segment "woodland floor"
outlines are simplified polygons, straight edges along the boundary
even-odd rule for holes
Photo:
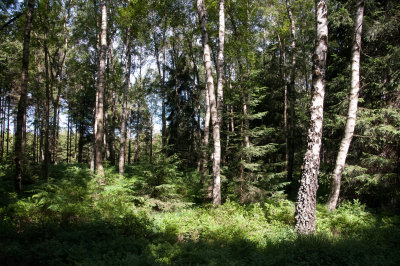
[[[198,204],[194,189],[183,185],[189,176],[177,175],[174,183],[155,184],[158,174],[147,166],[128,167],[126,177],[122,179],[111,166],[107,168],[106,186],[97,185],[96,179],[84,165],[61,165],[51,167],[51,178],[49,184],[39,178],[34,166],[26,179],[24,191],[19,195],[12,192],[11,168],[4,166],[0,172],[0,264],[5,265],[160,265],[168,264],[179,265],[390,265],[400,265],[400,216],[368,209],[358,202],[344,203],[334,212],[328,213],[323,205],[318,205],[317,233],[312,236],[299,236],[294,230],[294,202],[284,199],[270,199],[263,202],[244,205],[228,200],[222,206],[214,208],[208,204]]]

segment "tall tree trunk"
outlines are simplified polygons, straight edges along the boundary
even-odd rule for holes
[[[224,8],[225,0],[219,0],[219,43],[218,62],[217,73],[218,71],[217,94],[217,121],[213,122],[213,129],[214,145],[213,168],[214,175],[213,186],[213,204],[221,204],[221,185],[220,174],[221,154],[220,133],[220,129],[222,124],[223,102],[223,87],[224,53],[225,27],[225,6]]]
[[[0,88],[0,162],[4,161],[3,160],[4,146],[4,140],[5,122],[5,97],[3,97],[2,92],[2,88]],[[3,100],[4,98],[4,102],[3,104]]]
[[[33,141],[32,146],[32,153],[33,161],[36,162],[36,155],[37,137],[38,125],[37,127],[38,121],[38,110],[39,106],[36,102],[35,106],[34,123]]]
[[[78,150],[78,163],[83,163],[84,141],[83,137],[84,133],[84,126],[82,124],[84,123],[81,121],[79,121],[79,133]],[[83,114],[81,113],[82,116],[80,117],[83,117]]]
[[[357,3],[357,9],[355,19],[352,53],[352,65],[351,88],[349,100],[349,106],[347,119],[345,129],[345,133],[340,145],[340,149],[337,156],[335,168],[332,177],[331,191],[327,203],[329,211],[336,209],[337,203],[339,197],[341,180],[343,169],[344,169],[347,155],[354,132],[356,123],[356,119],[360,86],[360,56],[361,48],[362,26],[364,7],[364,0],[359,0]]]
[[[98,104],[98,90],[96,90],[95,99],[95,106],[93,112],[94,112],[93,131],[92,150],[91,156],[90,159],[90,171],[94,173],[95,169],[95,165],[96,147],[96,142],[97,124],[97,120]]]
[[[203,145],[202,150],[203,148],[202,157],[203,162],[202,167],[202,178],[201,180],[203,187],[207,179],[208,169],[208,157],[209,137],[210,134],[209,129],[211,116],[210,111],[210,106],[209,93],[207,88],[206,87],[205,94],[205,111],[204,126]]]
[[[285,136],[285,169],[288,174],[289,156],[289,136],[287,119],[288,103],[288,88],[287,84],[286,67],[286,52],[285,45],[284,41],[282,41],[279,34],[278,33],[278,38],[280,45],[280,74],[282,78],[284,85],[284,104],[283,117]]]
[[[163,151],[167,143],[167,136],[166,117],[166,102],[165,104],[166,98],[166,81],[165,83],[166,75],[166,47],[165,43],[166,39],[166,18],[165,16],[164,23],[164,27],[162,45],[163,66],[162,71],[162,84],[161,91],[162,111],[162,145]]]
[[[292,178],[293,173],[294,161],[294,142],[295,120],[295,106],[296,96],[295,85],[296,63],[296,31],[295,24],[290,4],[290,0],[286,0],[286,5],[291,27],[291,65],[290,80],[289,85],[287,89],[289,104],[289,119],[288,128],[287,149],[288,158],[287,165],[287,179],[292,182],[293,176]]]
[[[128,154],[127,159],[124,160],[127,161],[128,165],[131,164],[131,122],[129,117],[128,119],[129,121],[127,131],[127,137],[126,141],[128,144]],[[130,109],[129,107],[128,109]]]
[[[50,139],[49,141],[50,125],[50,87],[49,66],[48,57],[47,38],[46,33],[45,36],[44,45],[45,67],[45,78],[46,96],[44,108],[45,122],[44,148],[44,159],[42,163],[42,172],[41,174],[44,179],[48,180],[49,176],[49,172],[50,154],[51,156],[49,145]]]
[[[59,133],[59,118],[60,106],[59,104],[60,100],[60,96],[61,92],[59,87],[58,92],[58,93],[54,106],[53,126],[53,151],[53,163],[56,165],[58,162],[58,147],[59,139],[58,141]]]
[[[78,132],[78,125],[76,122],[75,127],[75,131],[74,146],[74,160],[76,163],[77,159],[77,148]]]
[[[141,105],[139,101],[138,103],[137,115],[136,126],[136,135],[135,140],[134,157],[134,162],[137,163],[139,158],[139,150],[140,130],[140,126],[139,122],[140,118]]]
[[[108,158],[110,162],[110,165],[114,166],[115,164],[115,132],[116,122],[115,124],[116,119],[117,119],[115,110],[116,100],[116,84],[113,82],[111,86],[111,110],[112,110],[110,118],[108,121],[108,130],[106,146],[108,147]],[[113,45],[114,44],[110,43],[108,51],[109,54],[108,59],[110,68],[109,73],[114,73],[114,62]]]
[[[300,183],[300,186],[297,198],[295,217],[296,223],[296,229],[303,234],[309,234],[315,232],[316,208],[316,195],[318,187],[318,178],[320,162],[320,154],[322,139],[323,115],[323,111],[325,88],[325,72],[328,41],[328,18],[326,0],[316,0],[315,5],[317,32],[316,44],[313,56],[313,87],[314,91],[311,106],[311,118],[308,133],[308,147],[304,157],[303,171]]]
[[[214,150],[213,167],[214,184],[213,185],[213,205],[220,205],[221,203],[220,171],[220,158],[221,154],[220,137],[220,130],[218,120],[218,116],[216,99],[215,95],[214,82],[212,72],[211,59],[210,48],[208,42],[208,35],[206,27],[206,9],[205,5],[204,0],[197,0],[197,6],[202,35],[203,53],[204,53],[203,57],[207,80],[207,86],[209,94],[210,104],[210,109],[213,131]]]
[[[10,137],[9,139],[10,127],[10,114],[11,100],[10,96],[7,96],[8,105],[7,112],[7,137],[6,152],[6,156],[8,156],[9,152],[9,143]]]
[[[104,114],[103,105],[104,98],[105,68],[106,59],[107,43],[107,37],[106,39],[107,31],[107,13],[106,0],[101,0],[101,37],[100,56],[98,74],[98,82],[97,86],[98,96],[98,106],[96,116],[97,126],[97,130],[95,139],[96,159],[96,170],[98,175],[100,176],[99,183],[103,183],[104,172],[103,167],[103,118]]]
[[[67,138],[66,142],[67,146],[66,153],[66,161],[68,165],[69,162],[70,146],[70,140],[71,136],[70,131],[70,116],[68,113],[67,122]]]
[[[130,30],[130,26],[128,26],[126,36],[126,43],[125,45],[126,49],[125,54],[126,52],[125,73],[125,81],[123,95],[123,106],[121,124],[120,148],[119,161],[119,174],[123,175],[124,171],[126,147],[126,139],[128,112],[128,96],[130,81],[131,58],[130,43],[130,38],[131,34]]]
[[[44,144],[43,146],[44,138],[44,123],[42,118],[40,122],[40,126],[39,131],[40,129],[39,136],[39,158],[38,162],[42,164],[44,160],[44,149],[43,151]],[[42,110],[41,113],[42,116],[45,115],[44,112],[44,110]]]
[[[29,74],[28,72],[29,68],[30,35],[32,26],[32,21],[34,9],[35,0],[28,0],[26,12],[26,22],[24,30],[23,55],[22,53],[21,83],[20,92],[20,97],[18,105],[17,115],[15,149],[15,162],[16,166],[15,179],[15,183],[16,191],[20,193],[22,186],[23,164],[25,153],[26,124],[27,95],[27,90]]]

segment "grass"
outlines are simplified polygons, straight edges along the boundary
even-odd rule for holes
[[[197,265],[400,265],[400,216],[373,213],[358,201],[342,204],[336,212],[328,213],[322,204],[317,207],[317,233],[312,236],[300,236],[294,230],[294,202],[282,199],[247,205],[243,205],[227,200],[222,206],[214,208],[210,205],[195,205],[191,203],[193,189],[184,187],[185,182],[171,182],[167,179],[162,193],[153,189],[148,185],[157,174],[146,172],[139,166],[127,169],[128,177],[122,178],[111,168],[107,168],[106,175],[107,186],[99,186],[90,171],[84,165],[60,165],[51,168],[51,183],[44,182],[37,178],[33,179],[22,194],[17,195],[9,190],[7,169],[2,169],[2,186],[0,190],[0,264],[7,265]]]

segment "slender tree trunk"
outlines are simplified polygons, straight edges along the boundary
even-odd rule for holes
[[[44,125],[43,118],[40,122],[40,128],[39,139],[40,137],[39,144],[39,158],[38,162],[42,164],[44,160],[44,149],[43,151],[44,144],[43,146],[44,138]],[[44,112],[44,110],[41,111],[42,116],[45,115]]]
[[[33,161],[36,162],[36,155],[37,141],[38,121],[38,110],[39,106],[36,102],[35,107],[34,124],[34,130],[32,148]]]
[[[207,179],[208,169],[208,157],[209,137],[210,133],[209,132],[210,121],[211,117],[210,112],[210,108],[209,93],[207,88],[206,87],[205,94],[205,113],[204,126],[203,145],[202,150],[203,148],[202,160],[203,158],[202,171],[202,177],[201,181],[203,186],[204,186]]]
[[[5,97],[3,97],[2,92],[2,88],[0,88],[0,162],[4,161],[3,160],[4,146],[4,141],[5,123]],[[4,102],[3,104],[3,100],[4,98]]]
[[[98,82],[97,86],[98,96],[98,107],[96,116],[97,126],[97,130],[95,139],[96,143],[96,167],[97,173],[100,177],[99,182],[100,184],[104,182],[103,177],[104,177],[103,162],[103,122],[104,110],[103,110],[105,78],[105,68],[107,45],[107,40],[106,36],[107,32],[107,13],[106,0],[101,0],[101,14],[102,12],[101,21],[101,38],[100,55],[98,75]]]
[[[27,96],[27,92],[29,73],[29,62],[30,40],[30,36],[32,25],[32,21],[34,9],[35,0],[28,0],[28,3],[26,11],[26,22],[24,32],[24,38],[23,47],[21,77],[20,97],[18,105],[15,141],[15,162],[16,166],[15,179],[15,183],[16,191],[20,193],[22,186],[23,165],[25,153],[26,123]]]
[[[49,67],[48,56],[47,39],[46,41],[47,36],[45,35],[44,47],[45,65],[45,78],[46,96],[44,108],[45,120],[45,125],[44,148],[44,159],[42,163],[42,174],[41,172],[42,178],[43,178],[47,180],[49,179],[49,175],[50,151],[49,145],[50,139],[49,141],[50,125],[50,86]]]
[[[123,95],[123,106],[121,124],[120,148],[119,161],[119,174],[124,175],[124,169],[126,154],[125,156],[126,150],[126,142],[127,136],[126,132],[127,130],[128,108],[128,96],[130,81],[131,58],[130,43],[130,38],[131,34],[130,30],[130,26],[128,26],[126,36],[126,43],[125,45],[126,49],[125,54],[126,52],[125,73],[125,81]]]
[[[162,71],[162,82],[161,91],[162,111],[162,145],[163,151],[167,143],[167,138],[166,117],[166,107],[165,103],[166,97],[165,92],[166,94],[166,88],[165,90],[166,84],[165,80],[166,78],[166,50],[165,44],[166,36],[166,18],[165,16],[164,23],[164,27],[162,45],[163,66]]]
[[[11,99],[9,95],[7,98],[8,102],[7,115],[7,138],[6,151],[6,155],[8,158],[9,150],[9,143],[10,137],[9,139],[10,125],[10,115]]]
[[[152,164],[153,160],[153,115],[151,115],[150,126],[151,124],[150,131],[150,153],[149,151],[150,159],[150,164]]]
[[[284,104],[283,117],[285,136],[285,169],[288,174],[289,154],[289,136],[287,119],[288,103],[288,88],[287,84],[286,67],[286,53],[285,44],[281,39],[279,33],[278,36],[281,51],[280,56],[280,74],[282,78],[284,85]]]
[[[66,161],[68,165],[69,161],[70,147],[70,116],[68,113],[67,122],[67,136],[66,145],[67,143],[66,152]]]
[[[93,112],[94,112],[93,131],[92,150],[91,156],[90,159],[90,171],[94,173],[95,169],[96,143],[97,125],[97,121],[98,105],[98,90],[96,90],[95,99],[95,106]]]
[[[206,72],[207,82],[207,86],[209,94],[210,104],[210,109],[213,131],[214,150],[213,163],[213,174],[214,178],[213,191],[213,205],[221,205],[220,163],[221,150],[220,143],[220,129],[218,121],[218,116],[216,99],[215,95],[214,82],[212,73],[211,58],[211,51],[208,42],[208,35],[206,27],[206,9],[205,5],[204,0],[197,0],[197,6],[200,24],[202,33],[202,37],[204,64]]]
[[[223,102],[223,80],[224,58],[225,22],[225,6],[224,8],[225,0],[219,0],[219,43],[218,62],[217,73],[218,71],[217,94],[217,121],[213,122],[214,151],[213,162],[213,170],[214,174],[213,187],[213,204],[221,204],[221,185],[220,174],[221,154],[220,133],[220,129],[222,124]]]
[[[286,0],[286,5],[291,27],[291,40],[292,38],[291,45],[291,65],[290,80],[287,92],[288,96],[289,104],[289,117],[288,130],[289,136],[287,139],[288,158],[287,165],[287,177],[289,181],[293,180],[292,174],[293,176],[294,158],[294,142],[295,120],[295,103],[296,99],[295,90],[295,85],[296,63],[296,31],[294,19],[292,13],[290,4],[290,0]]]
[[[139,122],[141,106],[139,101],[138,103],[137,115],[136,128],[135,146],[134,151],[134,162],[137,163],[139,158],[139,150],[140,130],[140,126]]]
[[[339,197],[341,180],[343,169],[344,169],[347,155],[354,132],[356,121],[358,102],[358,98],[360,87],[360,56],[361,48],[362,26],[364,7],[364,0],[359,0],[357,3],[357,10],[355,18],[355,23],[352,52],[352,66],[351,89],[350,93],[348,114],[345,129],[345,133],[340,145],[340,149],[337,156],[335,168],[332,177],[331,191],[327,203],[329,211],[336,209],[337,203]]]
[[[130,117],[129,120],[127,131],[127,140],[126,140],[128,144],[128,155],[126,160],[128,164],[131,164],[131,126]]]
[[[54,108],[53,125],[53,163],[56,165],[58,162],[58,147],[59,139],[58,141],[59,133],[59,115],[60,109],[59,105],[60,97],[61,92],[59,87],[58,92],[58,94],[56,100],[54,104]]]
[[[315,5],[317,32],[316,44],[313,59],[313,87],[314,91],[311,106],[311,118],[308,133],[308,147],[304,157],[303,171],[300,183],[300,186],[297,198],[295,217],[296,223],[296,229],[303,234],[309,234],[315,232],[316,208],[316,195],[318,187],[318,178],[320,162],[320,154],[322,139],[323,115],[323,111],[325,88],[325,72],[328,41],[328,18],[326,0],[316,0]]]
[[[108,158],[110,162],[110,165],[114,166],[115,164],[115,132],[116,122],[115,124],[116,119],[117,119],[115,110],[116,100],[116,91],[115,91],[117,86],[112,81],[111,94],[111,108],[112,112],[108,123],[107,140],[105,145],[108,147]],[[108,52],[109,54],[108,58],[110,70],[109,73],[113,73],[114,71],[114,60],[113,49],[112,38],[110,43]]]
[[[76,123],[75,127],[75,131],[74,146],[74,160],[76,163],[77,159],[77,149],[78,133],[78,124]]]

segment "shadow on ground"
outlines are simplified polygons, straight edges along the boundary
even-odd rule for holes
[[[396,228],[365,231],[358,238],[331,239],[321,236],[299,237],[291,241],[271,242],[262,248],[238,236],[228,242],[216,239],[186,240],[172,233],[159,232],[149,219],[132,216],[112,221],[58,224],[52,223],[17,226],[3,221],[0,228],[0,264],[5,265],[150,265],[162,265],[166,264],[181,265],[329,265],[400,265],[400,230]]]

